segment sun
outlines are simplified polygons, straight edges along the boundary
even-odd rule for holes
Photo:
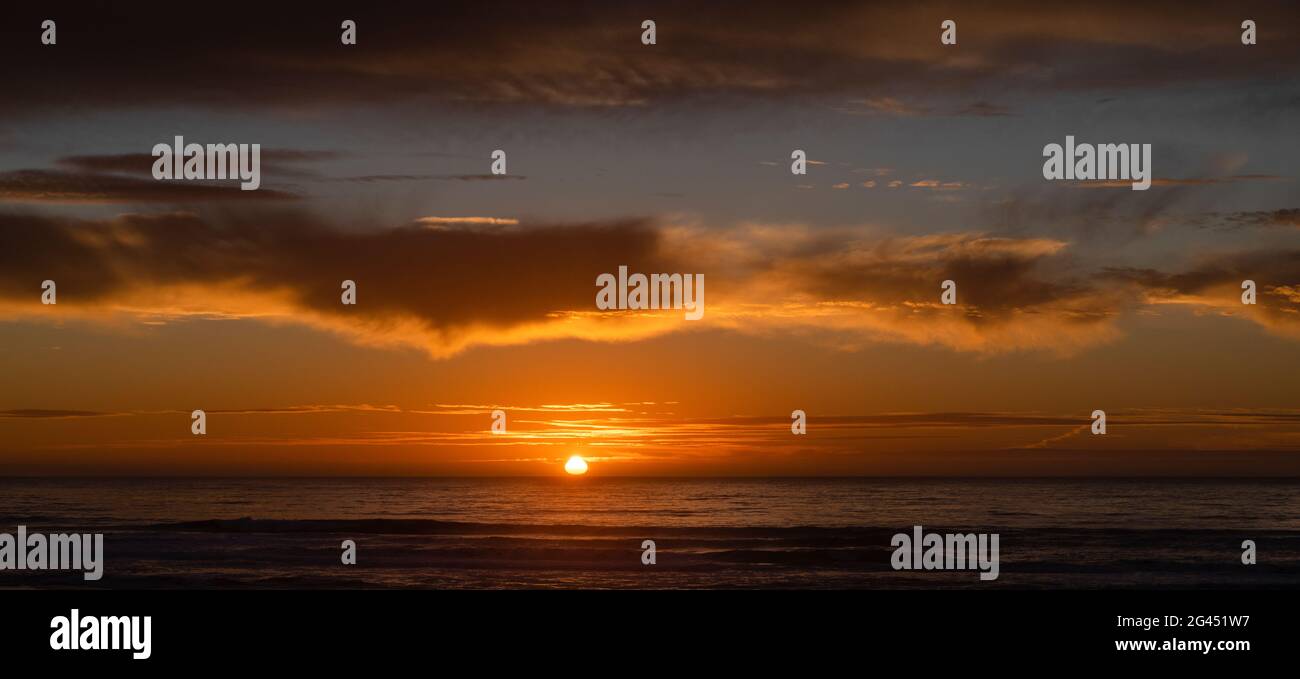
[[[581,456],[575,454],[568,459],[564,466],[565,471],[571,475],[584,475],[588,470],[588,464]]]

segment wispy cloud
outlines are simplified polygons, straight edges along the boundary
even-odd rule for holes
[[[542,417],[511,417],[508,433],[492,434],[483,406],[450,405],[428,408],[349,406],[290,406],[209,411],[210,422],[220,423],[227,433],[217,437],[191,437],[186,431],[186,413],[135,413],[146,425],[132,428],[90,421],[78,432],[43,427],[32,418],[5,421],[6,433],[26,441],[0,462],[0,471],[94,466],[106,470],[132,469],[142,458],[155,473],[186,473],[231,457],[246,458],[251,450],[264,465],[295,467],[307,462],[335,473],[535,473],[553,468],[577,450],[608,474],[739,473],[830,473],[1011,475],[1146,474],[1157,468],[1185,474],[1294,473],[1300,470],[1300,411],[1280,409],[1139,409],[1108,412],[1108,436],[1090,436],[1088,413],[988,412],[923,412],[860,414],[808,413],[815,435],[792,437],[785,414],[693,418],[661,414],[630,414],[614,404],[530,405],[511,406],[513,412],[541,413]],[[331,418],[262,419],[268,415],[298,415],[331,412]],[[163,417],[177,430],[176,436],[158,437]]]
[[[416,223],[435,228],[453,226],[518,226],[519,219],[475,216],[455,217],[442,217],[431,216],[418,218]]]
[[[112,413],[78,410],[36,409],[12,409],[8,410],[0,410],[0,418],[11,419],[64,419],[98,417],[108,417],[118,415],[120,413]]]

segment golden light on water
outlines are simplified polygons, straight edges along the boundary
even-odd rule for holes
[[[575,454],[569,458],[565,464],[564,468],[567,473],[573,475],[584,475],[588,470],[588,464],[581,456]]]

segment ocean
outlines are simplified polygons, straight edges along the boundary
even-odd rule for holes
[[[104,533],[104,579],[93,583],[70,571],[0,571],[0,588],[216,589],[221,588],[780,588],[1290,588],[1300,585],[1300,480],[1188,479],[762,479],[583,478],[304,478],[0,479],[0,531]],[[974,570],[898,571],[891,568],[891,537],[917,526],[940,533],[997,533],[1000,538],[1000,574],[994,581],[981,581]],[[356,543],[356,565],[341,564],[343,540]],[[1243,540],[1255,541],[1257,564],[1242,564]],[[643,563],[643,541],[655,541],[654,564]]]

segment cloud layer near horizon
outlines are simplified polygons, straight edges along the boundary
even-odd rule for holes
[[[1169,473],[1190,476],[1295,474],[1300,468],[1294,437],[1300,432],[1300,411],[1272,409],[1164,409],[1116,410],[1108,414],[1109,436],[1086,436],[1090,423],[1086,413],[1066,414],[982,412],[887,413],[868,415],[809,414],[810,435],[792,439],[788,416],[690,418],[674,414],[670,403],[433,405],[417,409],[367,405],[307,405],[264,409],[207,411],[209,423],[223,434],[197,438],[188,433],[189,411],[90,413],[75,411],[0,411],[0,430],[12,444],[0,466],[7,473],[63,473],[88,467],[107,471],[186,474],[220,472],[290,473],[306,464],[330,474],[432,474],[499,475],[551,473],[572,453],[579,450],[601,475],[730,474],[836,474],[1085,475]],[[491,433],[488,414],[498,407],[508,412],[511,425],[507,434]],[[79,425],[51,430],[45,423],[52,418],[80,418]]]
[[[1064,354],[1118,337],[1117,319],[1135,308],[1177,303],[1216,314],[1239,315],[1286,336],[1300,337],[1300,251],[1245,252],[1221,256],[1183,271],[1082,267],[1069,256],[1069,242],[1048,238],[1000,237],[977,233],[883,236],[860,229],[811,229],[797,225],[748,225],[722,230],[630,220],[580,224],[517,224],[475,220],[352,230],[338,229],[303,211],[240,211],[204,218],[194,213],[128,214],[100,220],[11,213],[0,214],[0,318],[161,321],[186,316],[249,318],[324,328],[365,344],[417,347],[439,358],[470,347],[566,338],[616,342],[699,328],[803,334],[813,341],[852,349],[872,341],[897,341],[985,353],[1041,349]],[[681,311],[600,311],[595,308],[596,278],[623,266],[640,273],[704,273],[706,317],[688,322]],[[1258,281],[1259,304],[1250,308],[1240,303],[1240,284],[1245,278]],[[40,283],[48,278],[58,284],[58,306],[40,305]],[[957,281],[958,305],[940,305],[940,283]],[[358,304],[340,304],[343,280],[357,282]]]

